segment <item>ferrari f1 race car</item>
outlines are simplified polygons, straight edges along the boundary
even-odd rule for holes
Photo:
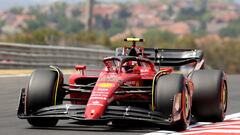
[[[123,122],[142,122],[167,127],[173,130],[185,130],[189,125],[191,121],[202,121],[219,122],[224,120],[225,115],[227,108],[227,100],[228,96],[226,76],[224,72],[219,70],[210,70],[204,68],[203,52],[201,50],[183,49],[172,49],[144,48],[136,45],[137,41],[142,43],[143,39],[135,38],[128,38],[124,40],[133,43],[131,47],[116,48],[115,56],[107,57],[103,59],[104,67],[100,72],[100,74],[95,76],[86,74],[86,66],[78,64],[75,68],[78,72],[71,75],[69,79],[69,84],[64,84],[64,78],[63,74],[59,68],[52,66],[48,69],[37,69],[31,75],[26,88],[21,89],[17,114],[20,119],[26,119],[30,125],[38,127],[51,127],[56,125],[59,119],[69,119],[76,120],[76,124],[96,124],[117,125]]]

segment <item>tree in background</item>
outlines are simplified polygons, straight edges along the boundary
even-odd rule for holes
[[[232,41],[228,42],[225,42],[225,43],[221,45],[217,44],[214,44],[210,46],[203,46],[202,48],[204,51],[206,60],[208,65],[209,65],[213,68],[219,68],[226,71],[228,73],[240,73],[240,69],[239,64],[240,64],[239,60],[240,58],[240,54],[238,53],[240,49],[240,45],[239,47],[240,42],[238,41]]]
[[[128,5],[121,5],[122,8],[119,13],[110,17],[95,16],[96,24],[92,32],[84,32],[84,25],[81,19],[81,9],[72,7],[70,11],[66,3],[57,2],[51,6],[48,12],[41,11],[39,6],[32,7],[27,15],[34,16],[35,19],[28,20],[27,23],[28,28],[24,30],[22,34],[7,35],[3,41],[12,42],[31,44],[55,45],[59,45],[59,42],[63,41],[64,45],[69,46],[79,46],[85,44],[100,44],[113,49],[126,44],[122,41],[110,42],[109,37],[125,31],[127,27],[127,18],[132,14],[127,10],[129,9]],[[142,35],[145,40],[144,47],[169,48],[187,48],[200,49],[204,50],[206,60],[208,65],[214,68],[220,68],[229,73],[240,73],[240,42],[238,38],[240,35],[240,19],[230,22],[228,26],[220,31],[220,35],[223,37],[231,37],[229,41],[213,42],[199,46],[197,46],[195,40],[199,37],[207,35],[206,29],[207,23],[213,19],[211,12],[206,7],[206,0],[194,1],[199,3],[199,7],[182,8],[177,15],[171,4],[167,12],[170,17],[176,15],[176,21],[182,21],[195,20],[200,21],[201,27],[194,30],[192,34],[181,37],[171,33],[154,29],[150,29]],[[21,8],[15,8],[10,10],[10,14],[21,15],[23,11]],[[168,0],[161,0],[167,4],[172,3]],[[4,25],[5,21],[0,21],[0,27]],[[142,0],[143,2],[148,3],[148,1]],[[70,16],[66,13],[72,14]]]
[[[91,44],[96,44],[110,46],[111,43],[107,34],[103,32],[99,32],[99,33],[93,31],[91,32],[82,31],[78,33],[73,35],[70,39],[72,42],[78,43]]]
[[[14,7],[10,9],[10,13],[18,15],[22,14],[23,8],[21,7]]]
[[[177,36],[171,33],[158,30],[154,29],[151,29],[144,33],[143,37],[145,38],[143,39],[146,39],[144,46],[149,47],[162,47],[162,48],[166,47],[171,48],[172,45],[176,42],[177,38]]]
[[[127,22],[126,19],[121,19],[115,18],[111,20],[111,28],[106,31],[109,35],[110,36],[112,36],[118,33],[121,33],[125,30]]]
[[[41,14],[37,14],[36,17],[38,19],[34,20],[27,20],[26,22],[28,27],[27,31],[33,31],[37,29],[46,27],[46,21],[47,17],[46,16]]]
[[[237,20],[236,20],[232,22],[230,22],[228,26],[225,28],[224,28],[220,31],[220,35],[223,37],[230,37],[235,38],[240,36],[240,24],[239,26],[240,22],[240,19],[239,19]]]
[[[46,45],[53,44],[57,44],[58,41],[62,38],[63,34],[63,33],[60,32],[52,29],[48,29],[44,28],[42,29],[38,29],[30,33],[30,32],[25,33],[27,34],[17,34],[10,36],[8,36],[6,40],[7,42],[22,43],[33,44]]]

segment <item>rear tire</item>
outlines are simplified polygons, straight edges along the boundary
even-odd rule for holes
[[[227,82],[226,80],[223,72],[219,70],[201,70],[193,72],[192,76],[192,80],[194,85],[193,100],[192,112],[197,121],[205,121],[216,122],[220,122],[224,120],[227,108],[227,101],[228,97]]]
[[[188,126],[190,122],[191,110],[191,98],[188,89],[187,89],[184,76],[181,74],[172,74],[168,75],[164,75],[158,78],[156,82],[155,89],[155,94],[154,92],[156,110],[162,114],[163,114],[166,119],[171,119],[171,124],[173,129],[177,131],[185,130]]]
[[[37,70],[33,72],[30,78],[27,90],[26,97],[26,107],[25,105],[27,115],[30,115],[42,108],[59,104],[62,102],[63,95],[61,91],[60,90],[61,86],[63,83],[63,76],[60,70],[48,69],[44,69],[42,70]],[[32,126],[43,127],[55,126],[57,124],[58,120],[59,119],[53,118],[30,118],[29,120],[28,118],[28,123],[32,125]]]

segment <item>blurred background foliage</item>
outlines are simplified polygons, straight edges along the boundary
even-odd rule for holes
[[[134,18],[128,4],[120,4],[120,10],[112,16],[108,16],[94,15],[94,26],[92,31],[85,31],[84,24],[82,20],[83,10],[82,5],[72,7],[70,14],[66,14],[69,9],[70,9],[68,4],[63,2],[57,2],[51,5],[48,12],[41,12],[45,7],[33,6],[28,8],[28,12],[26,13],[25,9],[20,7],[10,9],[7,13],[12,16],[16,16],[24,14],[24,16],[29,16],[33,19],[28,19],[24,22],[27,27],[23,27],[21,32],[10,34],[6,34],[0,37],[1,41],[8,42],[46,45],[75,46],[88,47],[89,44],[97,44],[102,45],[106,48],[114,49],[121,46],[128,45],[127,43],[123,42],[123,38],[136,36],[137,35],[131,32],[126,32],[126,30],[130,29],[129,22],[130,17]],[[214,18],[214,14],[207,8],[196,9],[192,7],[184,8],[181,9],[176,13],[170,4],[164,15],[160,15],[161,19],[171,20],[174,19],[174,22],[182,22],[196,20],[200,23],[198,28],[193,27],[190,34],[179,35],[150,26],[139,36],[144,38],[145,42],[141,45],[145,47],[160,48],[187,48],[200,49],[204,50],[206,63],[213,68],[219,68],[224,70],[229,73],[240,73],[240,39],[239,41],[240,33],[240,19],[236,19],[227,23],[225,27],[220,30],[217,36],[208,37],[207,24],[213,22]],[[116,40],[112,40],[112,37],[119,34],[123,34],[122,38]],[[7,24],[7,22],[0,19],[0,26],[1,28]],[[163,2],[168,4],[170,2],[162,0]],[[142,24],[138,27],[142,28]],[[141,1],[144,3],[147,1]]]

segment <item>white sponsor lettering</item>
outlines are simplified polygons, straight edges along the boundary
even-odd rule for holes
[[[105,105],[99,104],[95,104],[89,103],[91,104],[87,104],[87,106],[103,106]]]
[[[103,97],[90,97],[89,101],[91,99],[98,99],[107,100],[107,98]]]

